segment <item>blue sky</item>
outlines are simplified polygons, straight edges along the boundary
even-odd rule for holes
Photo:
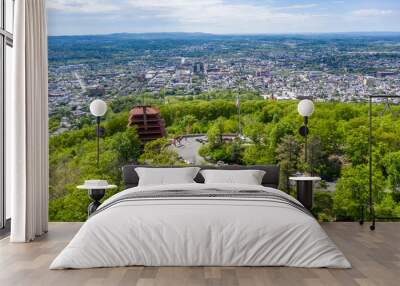
[[[202,32],[220,34],[252,34],[275,33],[308,33],[384,31],[400,32],[400,0],[317,0],[301,1],[285,0],[281,1],[275,0],[112,0],[48,0],[48,26],[50,35],[104,34],[126,32],[140,33],[149,32]]]

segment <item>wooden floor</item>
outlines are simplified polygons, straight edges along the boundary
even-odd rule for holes
[[[237,285],[250,286],[275,285],[379,285],[386,286],[395,285],[400,285],[400,223],[378,223],[376,232],[369,231],[368,225],[360,226],[356,223],[324,223],[323,227],[344,253],[352,264],[353,268],[348,270],[332,269],[309,269],[278,267],[137,267],[79,270],[48,270],[48,266],[81,226],[81,223],[51,223],[49,233],[41,239],[29,244],[10,244],[7,238],[0,241],[0,286],[8,286],[27,285],[31,286],[40,285],[70,286],[81,285],[132,285],[143,286],[164,285],[169,286],[192,285],[220,285],[233,286]]]

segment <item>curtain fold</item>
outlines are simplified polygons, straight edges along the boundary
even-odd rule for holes
[[[11,188],[11,231],[10,242],[28,242],[48,231],[48,226],[48,84],[47,30],[45,0],[20,0],[15,2],[14,62],[13,77],[13,93],[8,106],[12,106],[7,119],[9,129],[6,135],[12,137],[7,141],[14,145],[7,149],[6,165],[10,170],[7,186]]]

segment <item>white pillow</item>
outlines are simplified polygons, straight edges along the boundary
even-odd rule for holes
[[[215,183],[227,183],[240,184],[257,185],[261,185],[264,176],[266,172],[261,170],[215,170],[209,169],[211,170],[203,170],[200,172],[204,178],[206,184]]]
[[[139,179],[138,186],[160,185],[171,184],[176,184],[195,183],[194,179],[201,168],[195,167],[173,168],[154,168],[138,167],[134,169],[138,175]]]

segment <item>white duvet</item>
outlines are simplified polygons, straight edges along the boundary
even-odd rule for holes
[[[135,265],[154,266],[280,266],[350,268],[350,264],[314,218],[291,206],[257,199],[209,198],[187,198],[182,200],[174,198],[127,201],[112,206],[93,216],[86,222],[68,245],[51,264],[50,269],[108,267]],[[108,200],[130,193],[151,190],[201,190],[205,188],[214,188],[232,190],[250,189],[264,190],[281,194],[293,199],[279,190],[257,186],[230,184],[184,184],[131,188],[117,194]]]

